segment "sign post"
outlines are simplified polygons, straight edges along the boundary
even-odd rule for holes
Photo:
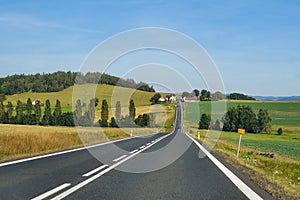
[[[240,147],[241,143],[242,135],[245,134],[245,129],[238,129],[239,136],[239,140],[237,153],[237,157],[239,157]]]

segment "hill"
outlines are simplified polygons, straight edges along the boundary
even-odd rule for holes
[[[0,94],[9,95],[15,94],[32,91],[35,92],[56,92],[61,91],[75,84],[104,84],[136,89],[151,92],[155,92],[154,88],[143,82],[137,83],[131,79],[124,79],[114,76],[97,72],[89,72],[85,74],[78,72],[67,72],[59,71],[54,73],[42,74],[38,73],[36,74],[24,75],[26,74],[8,76],[4,78],[0,78]]]
[[[68,88],[58,92],[43,92],[39,93],[30,91],[28,92],[6,96],[6,101],[3,101],[5,105],[10,100],[15,106],[18,100],[26,102],[29,97],[32,101],[37,100],[44,102],[48,99],[50,100],[52,106],[54,106],[55,101],[58,99],[61,101],[62,109],[63,112],[67,111],[71,111],[72,107],[72,102],[74,85]],[[114,91],[115,90],[121,91],[124,94],[132,94],[131,98],[133,99],[137,107],[144,106],[150,106],[150,99],[154,94],[154,92],[147,92],[139,90],[108,85],[102,84],[98,84],[95,95],[99,100],[100,104],[104,98],[108,101],[109,107],[115,107],[111,105],[111,98]],[[83,97],[88,87],[94,87],[96,84],[83,84],[75,86],[78,87],[76,91],[81,91]],[[95,97],[87,98],[85,103],[88,104],[89,100]],[[98,106],[99,109],[101,105]]]
[[[265,101],[298,101],[300,100],[300,96],[287,96],[283,97],[267,96],[253,96],[255,99]]]

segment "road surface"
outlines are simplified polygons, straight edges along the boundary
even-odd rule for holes
[[[174,133],[160,133],[144,137],[136,137],[76,150],[57,154],[9,163],[0,163],[0,199],[6,200],[15,199],[105,199],[109,200],[116,199],[160,199],[164,200],[173,199],[259,199],[272,199],[272,197],[246,178],[226,165],[218,161],[213,155],[209,153],[199,144],[182,132],[181,108],[179,104]]]

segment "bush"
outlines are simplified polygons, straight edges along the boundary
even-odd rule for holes
[[[281,128],[280,127],[277,131],[277,135],[282,135],[283,133],[283,129]]]
[[[201,118],[199,122],[199,128],[197,129],[209,129],[211,121],[211,119],[210,115],[202,114]]]

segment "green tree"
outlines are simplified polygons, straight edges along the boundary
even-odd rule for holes
[[[5,117],[5,112],[4,105],[2,101],[0,101],[0,123],[2,123],[6,120],[4,119]]]
[[[223,121],[224,124],[223,129],[225,131],[230,131],[235,132],[239,129],[237,128],[242,128],[246,130],[246,132],[255,133],[257,133],[258,128],[257,127],[257,120],[256,115],[253,110],[250,106],[243,106],[239,105],[235,108],[236,107],[230,107],[227,112]]]
[[[160,97],[161,99],[161,94],[159,93],[155,93],[153,97],[150,98],[150,101],[152,105],[160,103],[159,102]]]
[[[221,100],[226,99],[226,95],[218,91],[212,94],[212,99],[213,101],[217,101]]]
[[[74,116],[72,112],[68,112],[66,113],[62,113],[62,114],[59,118],[59,125],[64,126],[75,126],[74,117]]]
[[[82,115],[82,104],[80,99],[79,98],[76,102],[76,106],[74,116],[75,114],[75,116],[77,123]]]
[[[95,107],[97,107],[99,103],[99,99],[97,98],[98,97],[94,98]]]
[[[91,126],[94,122],[95,118],[95,105],[96,107],[95,99],[91,99],[89,104],[88,109],[87,117],[90,123]]]
[[[136,114],[136,110],[135,105],[133,99],[131,99],[129,103],[129,115],[133,121],[134,121]]]
[[[183,97],[181,98],[188,97],[193,97],[194,95],[194,93],[192,93],[184,91],[181,96]]]
[[[10,122],[12,118],[13,114],[14,107],[12,103],[9,101],[7,105],[7,118],[8,122]]]
[[[201,89],[201,93],[200,100],[203,101],[210,101],[211,99],[211,95],[210,91],[203,89],[202,91]]]
[[[100,126],[105,127],[109,126],[108,125],[108,114],[109,116],[108,104],[105,98],[102,102],[101,111],[101,119]]]
[[[194,89],[193,92],[196,97],[198,97],[200,93],[201,92],[197,89]]]
[[[247,95],[239,93],[231,93],[228,97],[228,99],[237,100],[256,100],[256,99]]]
[[[16,123],[21,124],[23,124],[23,113],[24,107],[23,103],[19,100],[17,101],[16,112],[16,121],[17,119]]]
[[[199,128],[197,129],[209,129],[211,121],[211,119],[210,115],[202,114],[202,115],[199,122]]]
[[[33,108],[34,110],[36,122],[37,125],[40,121],[42,113],[41,109],[41,105],[38,103],[39,104],[35,104]]]
[[[109,126],[113,128],[118,128],[118,125],[114,117],[113,118],[112,116],[111,121]]]
[[[217,130],[221,130],[221,124],[219,120],[220,119],[217,119],[214,125],[214,129]]]
[[[116,104],[115,117],[118,121],[121,117],[121,105],[120,101],[117,101]]]
[[[282,135],[283,133],[283,129],[282,128],[278,128],[277,133],[277,135]]]
[[[0,102],[2,102],[6,100],[6,98],[4,94],[0,94]]]
[[[272,128],[271,121],[272,121],[271,117],[270,117],[267,109],[260,109],[257,116],[258,120],[257,118],[258,124],[257,122],[258,128],[258,132],[261,133],[271,133],[271,126]]]
[[[54,120],[54,124],[57,125],[60,123],[58,122],[60,115],[61,117],[62,111],[61,107],[61,103],[57,98],[55,108],[53,114]]]
[[[48,100],[50,99],[46,100],[45,107],[44,115],[43,116],[41,123],[41,125],[50,125],[51,113],[51,109],[50,100]]]
[[[32,113],[33,107],[32,102],[30,98],[27,99],[26,108],[26,115],[31,115]]]

